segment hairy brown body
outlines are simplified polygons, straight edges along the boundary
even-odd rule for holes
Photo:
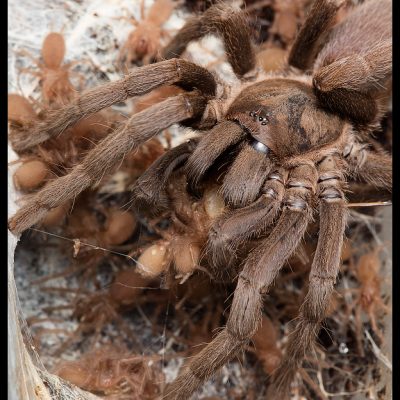
[[[204,180],[216,174],[221,194],[228,208],[212,222],[204,249],[215,274],[235,267],[235,257],[252,239],[256,241],[242,263],[227,325],[206,347],[189,361],[175,381],[167,387],[165,399],[187,399],[205,380],[240,351],[257,330],[262,318],[262,297],[269,289],[287,259],[296,251],[315,213],[319,214],[319,241],[311,268],[309,290],[280,365],[274,374],[270,394],[271,398],[287,398],[291,382],[306,353],[312,348],[315,336],[326,313],[339,269],[347,211],[345,194],[347,177],[355,177],[373,184],[378,188],[391,189],[391,158],[383,152],[370,150],[366,138],[385,110],[383,102],[391,76],[391,29],[372,29],[374,24],[387,23],[379,14],[391,15],[391,0],[380,0],[381,11],[375,15],[374,1],[368,0],[348,14],[342,22],[333,28],[341,1],[316,0],[291,49],[288,64],[280,75],[260,75],[245,19],[239,10],[223,4],[216,5],[187,23],[162,53],[167,60],[134,71],[124,79],[92,90],[80,97],[70,106],[33,127],[30,136],[14,137],[15,148],[22,151],[61,132],[84,116],[128,97],[144,94],[164,84],[176,84],[186,91],[135,115],[94,149],[67,175],[48,184],[10,219],[9,228],[17,234],[39,221],[48,210],[69,200],[97,181],[131,150],[175,122],[201,130],[200,138],[166,153],[138,180],[133,203],[156,214],[168,206],[167,185],[174,181],[174,170],[184,168],[191,188],[199,188]],[[171,58],[181,54],[189,42],[208,33],[217,33],[223,39],[230,64],[237,77],[237,83],[232,87],[220,84],[209,71],[186,61]],[[371,23],[358,24],[360,12]],[[370,45],[366,48],[358,44],[367,37]]]

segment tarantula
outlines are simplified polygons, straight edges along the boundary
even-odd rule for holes
[[[46,120],[12,133],[13,147],[19,152],[59,134],[82,118],[129,97],[141,95],[163,85],[172,84],[185,89],[184,93],[167,99],[132,116],[125,124],[104,139],[68,174],[49,183],[32,197],[9,221],[9,229],[17,235],[42,219],[49,210],[75,197],[110,171],[130,151],[171,125],[177,123],[201,130],[199,138],[172,149],[160,158],[139,180],[133,194],[135,206],[156,212],[169,206],[164,189],[173,170],[183,164],[193,187],[210,171],[220,168],[221,156],[226,160],[221,192],[230,209],[215,221],[209,231],[207,250],[216,262],[211,267],[218,270],[227,248],[238,249],[250,239],[261,238],[241,267],[227,325],[202,351],[191,359],[174,382],[167,387],[165,399],[187,399],[212,374],[240,351],[256,331],[262,318],[262,300],[285,262],[299,245],[314,214],[319,215],[319,240],[310,274],[309,289],[281,363],[274,374],[270,391],[272,398],[287,396],[289,386],[304,356],[311,348],[325,314],[338,272],[347,213],[345,193],[346,177],[356,177],[382,189],[391,190],[392,165],[390,155],[368,149],[368,134],[377,126],[387,106],[391,80],[391,0],[366,1],[354,8],[343,21],[335,25],[335,16],[343,1],[315,0],[290,50],[286,69],[280,75],[264,74],[257,69],[247,22],[242,11],[220,3],[188,21],[161,53],[163,61],[133,70],[123,79],[92,89],[64,108],[49,115]],[[188,43],[210,33],[218,33],[223,39],[228,59],[238,79],[232,87],[222,84],[206,69],[177,57],[182,54]]]

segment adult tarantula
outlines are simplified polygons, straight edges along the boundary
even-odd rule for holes
[[[207,248],[215,261],[214,268],[218,270],[225,248],[238,248],[250,239],[262,238],[248,255],[240,271],[227,326],[198,354],[192,358],[175,381],[167,387],[166,399],[186,399],[210,376],[237,353],[258,329],[262,315],[262,297],[269,289],[285,261],[296,250],[316,209],[319,215],[319,241],[310,273],[309,290],[281,364],[275,372],[271,392],[284,396],[304,356],[311,348],[326,310],[339,269],[341,249],[346,221],[345,176],[358,177],[382,189],[391,190],[391,158],[384,153],[372,151],[364,144],[370,131],[377,126],[385,110],[391,77],[391,0],[368,0],[353,9],[339,25],[334,24],[336,14],[342,2],[333,0],[316,0],[290,51],[286,70],[280,75],[265,75],[257,70],[247,22],[241,11],[223,4],[212,6],[203,14],[188,21],[162,53],[163,61],[134,70],[121,80],[92,89],[42,122],[12,134],[14,149],[22,151],[62,132],[82,118],[129,97],[141,95],[165,84],[173,84],[185,89],[185,93],[167,99],[131,117],[124,125],[101,141],[69,174],[50,182],[23,206],[9,221],[9,230],[18,234],[42,219],[49,210],[76,196],[109,172],[127,153],[172,124],[177,123],[202,130],[198,140],[183,144],[169,151],[140,178],[133,194],[135,205],[157,211],[169,206],[164,189],[173,170],[184,163],[190,182],[194,185],[224,157],[229,160],[220,190],[231,209],[216,220],[210,230]],[[188,43],[210,33],[219,33],[224,42],[228,59],[239,81],[231,87],[219,83],[209,71],[184,59],[172,58],[181,55]]]

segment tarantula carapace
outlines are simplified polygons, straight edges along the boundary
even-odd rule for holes
[[[392,161],[389,155],[368,148],[368,134],[377,126],[387,107],[391,78],[391,0],[368,0],[357,6],[338,24],[335,16],[343,1],[315,0],[290,52],[286,70],[280,75],[266,75],[258,71],[247,22],[241,10],[220,3],[188,21],[162,52],[163,61],[136,69],[121,80],[92,89],[42,122],[12,133],[11,139],[16,150],[21,152],[63,131],[83,117],[130,97],[144,94],[162,85],[173,84],[185,89],[185,93],[167,99],[132,116],[124,125],[101,141],[69,174],[50,182],[30,199],[9,221],[9,230],[18,234],[36,223],[51,209],[73,198],[109,172],[127,153],[172,124],[177,123],[200,130],[198,138],[170,150],[150,167],[139,180],[133,194],[133,204],[156,213],[169,205],[164,189],[173,171],[184,164],[190,186],[194,187],[206,175],[223,165],[225,172],[220,190],[229,208],[210,228],[206,249],[216,273],[227,267],[225,254],[238,250],[251,239],[259,239],[241,266],[227,325],[210,343],[185,366],[178,378],[166,388],[167,399],[186,399],[221,366],[239,352],[256,331],[262,316],[262,299],[287,259],[296,250],[314,214],[319,215],[319,241],[310,273],[309,290],[280,366],[275,372],[271,392],[285,397],[296,370],[312,345],[325,314],[339,269],[341,249],[346,221],[346,177],[355,177],[386,190],[391,190]],[[219,34],[224,42],[228,60],[238,79],[232,87],[223,84],[204,68],[179,58],[189,42],[210,33]]]

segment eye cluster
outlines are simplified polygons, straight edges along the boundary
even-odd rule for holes
[[[264,110],[261,109],[257,111],[252,111],[248,114],[253,120],[253,121],[257,123],[257,122],[264,126],[269,122],[269,118]],[[263,143],[252,137],[251,146],[258,152],[262,153],[267,154],[270,152],[270,148]]]
[[[267,123],[269,120],[264,111],[260,110],[262,111],[251,111],[249,114],[249,116],[253,118],[254,121],[257,121],[261,123],[261,125],[267,125]]]

